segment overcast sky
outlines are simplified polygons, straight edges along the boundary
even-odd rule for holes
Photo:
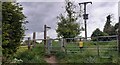
[[[56,38],[57,36],[57,32],[56,34],[55,30],[57,27],[57,23],[58,21],[56,17],[61,13],[64,13],[64,1],[62,0],[47,0],[45,1],[41,0],[37,0],[38,2],[31,0],[29,0],[29,2],[22,0],[18,0],[22,5],[24,9],[23,12],[26,16],[27,17],[27,21],[30,21],[28,22],[30,23],[26,24],[26,28],[30,29],[25,32],[26,36],[28,36],[32,37],[32,33],[35,32],[37,32],[37,38],[43,38],[43,27],[46,23],[46,25],[51,27],[53,29],[48,30],[47,33],[49,34],[46,34],[52,38]],[[87,21],[87,31],[88,37],[90,37],[92,33],[96,28],[100,28],[101,32],[103,29],[104,25],[106,21],[106,16],[110,14],[112,14],[112,19],[113,23],[111,24],[116,24],[114,23],[118,22],[118,0],[113,0],[115,1],[109,0],[99,0],[97,1],[93,0],[89,0],[90,1],[94,2],[93,3],[92,5],[90,4],[87,5],[87,12],[89,15],[89,19]],[[80,2],[84,2],[83,1],[84,0],[82,0],[78,1],[80,0],[74,0],[76,1],[75,3],[78,7],[79,8],[78,4],[76,3]],[[83,20],[81,19],[79,19],[79,23],[81,23],[81,26],[85,26],[83,24]],[[83,31],[81,35],[84,37],[84,33]],[[85,0],[84,1],[87,1],[88,1],[88,0]]]

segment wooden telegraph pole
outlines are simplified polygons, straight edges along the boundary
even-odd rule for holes
[[[36,39],[36,33],[34,31],[33,36],[33,48],[35,48],[36,44],[35,37]]]
[[[86,22],[88,18],[88,14],[86,14],[86,5],[89,3],[93,4],[91,3],[93,2],[82,2],[84,3],[79,3],[79,5],[83,4],[84,6],[84,12],[83,16],[85,27],[85,38],[87,41],[87,23]]]

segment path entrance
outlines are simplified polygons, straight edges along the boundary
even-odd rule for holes
[[[57,65],[57,60],[55,56],[53,55],[49,55],[51,56],[46,56],[44,59],[46,62],[52,65]]]

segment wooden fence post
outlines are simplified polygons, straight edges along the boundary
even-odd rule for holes
[[[30,41],[30,37],[28,37],[28,49],[29,51],[31,46]]]
[[[33,36],[33,48],[35,48],[36,44],[36,39],[35,41],[36,37],[36,33],[34,31]]]
[[[100,56],[99,45],[98,41],[99,42],[98,37],[97,36],[97,44],[96,42],[97,48],[97,52],[98,54],[96,55]]]
[[[64,40],[65,39],[61,39],[59,40],[60,42],[62,51],[66,52],[65,51]]]

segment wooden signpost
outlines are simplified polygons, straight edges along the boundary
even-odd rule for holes
[[[50,27],[49,27],[46,25],[44,25],[44,51],[47,51],[47,28],[50,29],[52,28]]]

